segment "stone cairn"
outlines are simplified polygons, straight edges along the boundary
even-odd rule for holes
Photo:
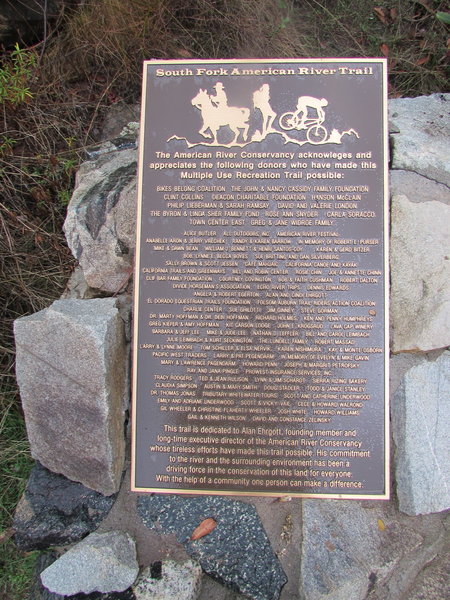
[[[437,94],[427,97],[389,101],[391,154],[391,409],[393,461],[392,501],[294,500],[290,502],[248,498],[239,501],[218,496],[132,495],[128,490],[127,428],[129,404],[130,309],[130,280],[133,269],[138,125],[130,122],[119,137],[90,151],[89,160],[80,167],[65,225],[67,241],[79,264],[63,297],[44,310],[16,321],[17,372],[32,455],[37,461],[15,515],[16,544],[24,550],[52,548],[38,560],[38,576],[31,599],[126,599],[229,600],[244,597],[260,600],[399,600],[440,600],[450,596],[448,587],[450,562],[447,510],[450,506],[450,350],[450,153],[448,148],[450,95]],[[214,513],[218,526],[200,541],[189,539],[194,527]]]

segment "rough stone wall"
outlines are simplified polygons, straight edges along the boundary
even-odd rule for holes
[[[248,503],[254,503],[288,579],[279,597],[283,600],[420,600],[440,600],[449,596],[448,581],[449,556],[448,513],[450,502],[449,436],[450,292],[450,155],[448,147],[450,95],[437,94],[429,97],[389,101],[391,149],[391,339],[392,495],[391,501],[295,500],[282,505],[270,499],[243,499]],[[123,446],[123,417],[112,436],[107,415],[119,414],[118,399],[112,400],[109,390],[120,361],[127,362],[123,349],[129,338],[123,331],[112,345],[119,349],[115,360],[101,358],[102,336],[109,339],[109,321],[120,331],[115,300],[96,300],[95,318],[78,317],[72,300],[61,301],[41,313],[17,321],[18,371],[33,455],[48,467],[105,494],[116,490],[123,459],[118,468],[109,445],[116,434]],[[80,171],[65,225],[68,242],[83,269],[72,280],[67,296],[78,299],[82,316],[94,297],[126,290],[133,263],[134,200],[136,152],[134,138],[136,127],[130,127],[121,138],[98,148]],[[186,535],[184,518],[177,521],[176,515],[186,510],[184,501],[173,496],[158,496],[158,507],[137,503],[121,486],[118,501],[101,528],[123,527],[127,517],[137,518],[138,553],[142,566],[149,566],[151,551],[138,549],[155,528],[162,540],[170,530],[181,542],[160,542],[165,554],[174,557]],[[276,558],[261,571],[257,567],[264,561],[252,547],[248,563],[255,566],[256,579],[241,584],[242,571],[225,571],[219,578],[238,591],[232,592],[206,579],[200,593],[197,579],[189,588],[196,597],[222,600],[240,597],[239,589],[252,598],[277,598],[278,592],[261,578],[284,580]],[[93,438],[91,414],[104,444],[105,461],[89,480],[54,463],[51,454],[66,450],[79,452],[73,438]],[[233,524],[233,515],[241,514],[234,500],[222,499],[220,509],[228,521],[209,534],[225,545],[218,564],[227,565],[229,549],[220,532],[239,525],[243,517]],[[39,414],[51,404],[47,419],[54,415],[63,436],[47,436]],[[205,572],[213,560],[205,543],[193,557],[200,557]],[[44,333],[52,340],[44,344],[54,356],[35,356],[34,347],[41,345]],[[148,584],[140,582],[127,597],[135,599]],[[64,427],[60,405],[70,414],[71,427]],[[21,513],[20,527],[26,527],[26,511]],[[69,340],[78,335],[78,351]],[[78,365],[75,378],[70,368],[73,363]],[[31,491],[24,506],[30,511]],[[87,393],[87,374],[93,378]],[[97,394],[99,405],[90,401]],[[198,518],[210,516],[207,509]],[[36,511],[32,512],[36,530]]]

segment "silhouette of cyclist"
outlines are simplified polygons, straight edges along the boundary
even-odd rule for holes
[[[328,105],[328,101],[324,98],[319,99],[311,96],[302,96],[298,98],[296,110],[294,113],[294,118],[296,118],[299,123],[297,127],[299,129],[306,128],[305,122],[308,118],[308,109],[314,109],[317,115],[314,119],[320,125],[325,119],[325,114],[323,108]]]

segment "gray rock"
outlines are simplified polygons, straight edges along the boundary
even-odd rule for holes
[[[133,590],[136,600],[197,600],[200,589],[202,576],[202,570],[199,564],[193,561],[189,560],[181,564],[171,560],[164,560],[160,565],[161,572],[155,577],[152,567],[148,567],[142,571],[134,585]]]
[[[189,498],[174,495],[139,496],[137,507],[145,526],[167,533],[175,533],[178,541],[183,544],[188,554],[200,563],[205,572],[229,587],[256,600],[276,600],[279,596],[281,588],[286,582],[286,577],[274,553],[255,509],[251,505],[217,496],[209,496]],[[206,518],[214,518],[218,524],[211,533],[194,541],[190,540],[193,530]]]
[[[82,267],[86,282],[91,287],[111,294],[116,293],[126,287],[133,270],[136,225],[136,174],[137,166],[136,129],[125,131],[122,137],[91,150],[93,159],[82,164],[77,174],[75,189],[69,205],[64,228],[68,244],[74,256]]]
[[[125,127],[131,122],[135,123],[139,121],[140,117],[140,103],[130,105],[120,101],[109,106],[108,108],[102,125],[101,136],[103,140],[110,140],[119,137]]]
[[[127,357],[126,364],[125,390],[131,390],[131,339],[132,317],[131,313],[132,299],[132,295],[127,293],[115,296],[117,300],[117,307],[125,326],[126,354]],[[89,287],[85,281],[82,269],[79,265],[74,270],[60,299],[91,299],[101,296],[101,292]],[[127,411],[129,407],[129,392],[124,395],[124,410]]]
[[[248,596],[239,593],[223,585],[217,580],[205,574],[203,575],[202,586],[199,600],[248,600]],[[298,596],[286,595],[285,588],[283,588],[280,598],[281,598],[285,595],[286,600],[298,600]]]
[[[121,592],[112,592],[104,594],[100,592],[93,592],[89,594],[77,594],[70,596],[63,596],[50,591],[42,585],[40,576],[42,572],[55,561],[58,557],[55,551],[38,555],[36,562],[35,577],[30,591],[29,600],[118,600],[136,600],[131,587]]]
[[[391,408],[393,432],[396,448],[396,471],[397,493],[401,510],[411,515],[425,514],[442,511],[450,508],[450,440],[448,433],[450,418],[450,352],[446,351],[435,362],[424,359],[422,363],[411,368],[405,375],[393,399]]]
[[[47,309],[15,321],[16,353],[16,369],[32,456],[46,467],[105,495],[111,495],[119,489],[124,462],[124,400],[127,357],[123,321],[120,317],[116,298],[83,300],[57,300]]]
[[[123,124],[116,136],[108,136],[104,141],[100,141],[98,145],[90,146],[86,149],[86,153],[89,160],[95,160],[102,155],[110,155],[124,150],[133,149],[137,150],[137,142],[139,134],[139,123],[134,120],[129,121]],[[106,116],[106,121],[108,121],[108,116]],[[106,136],[102,135],[102,139]]]
[[[406,372],[412,367],[419,364],[423,361],[424,356],[437,358],[442,351],[436,351],[433,353],[424,354],[420,353],[400,353],[392,355],[389,359],[389,395],[391,402],[394,394],[401,383]],[[436,352],[437,356],[433,356]]]
[[[450,94],[432,94],[434,95],[411,98],[390,99],[389,104],[389,115],[391,131],[391,139],[393,143],[392,168],[413,171],[438,182],[450,185],[450,148],[448,142],[450,135],[450,122],[449,118],[450,106]]]
[[[434,201],[441,202],[450,205],[450,188],[444,184],[438,183],[414,172],[402,170],[390,170],[389,175],[390,192],[392,196],[401,195],[407,196],[410,201],[416,203]]]
[[[436,201],[417,203],[411,202],[404,194],[392,197],[391,228],[391,309],[393,332],[393,351],[426,351],[450,346],[450,206]]]
[[[419,547],[423,539],[421,535],[396,520],[388,505],[381,503],[374,505],[345,500],[304,500],[303,505],[303,540],[301,570],[301,592],[305,600],[365,600],[377,586],[387,580],[403,557]]]
[[[106,497],[80,484],[69,480],[63,476],[52,473],[37,462],[30,475],[26,489],[16,509],[13,524],[15,532],[15,544],[22,550],[44,549],[52,546],[69,544],[80,540],[88,534],[95,530],[108,513],[114,502],[115,496]]]
[[[413,588],[408,596],[408,600],[441,600],[450,598],[450,553],[448,550],[447,553],[437,558],[421,572],[414,584]]]
[[[91,299],[100,296],[99,292],[88,286],[84,277],[83,271],[80,266],[76,266],[71,275],[68,281],[65,289],[60,299]]]
[[[133,584],[138,574],[135,543],[127,533],[117,532],[93,533],[70,549],[41,573],[42,584],[50,591],[64,596],[69,596],[81,593],[101,592],[103,593],[124,591]]]

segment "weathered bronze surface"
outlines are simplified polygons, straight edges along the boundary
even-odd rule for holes
[[[135,308],[132,489],[136,491],[361,498],[388,498],[387,314],[386,62],[382,59],[313,59],[305,60],[215,61],[150,61],[145,63],[141,138]]]

